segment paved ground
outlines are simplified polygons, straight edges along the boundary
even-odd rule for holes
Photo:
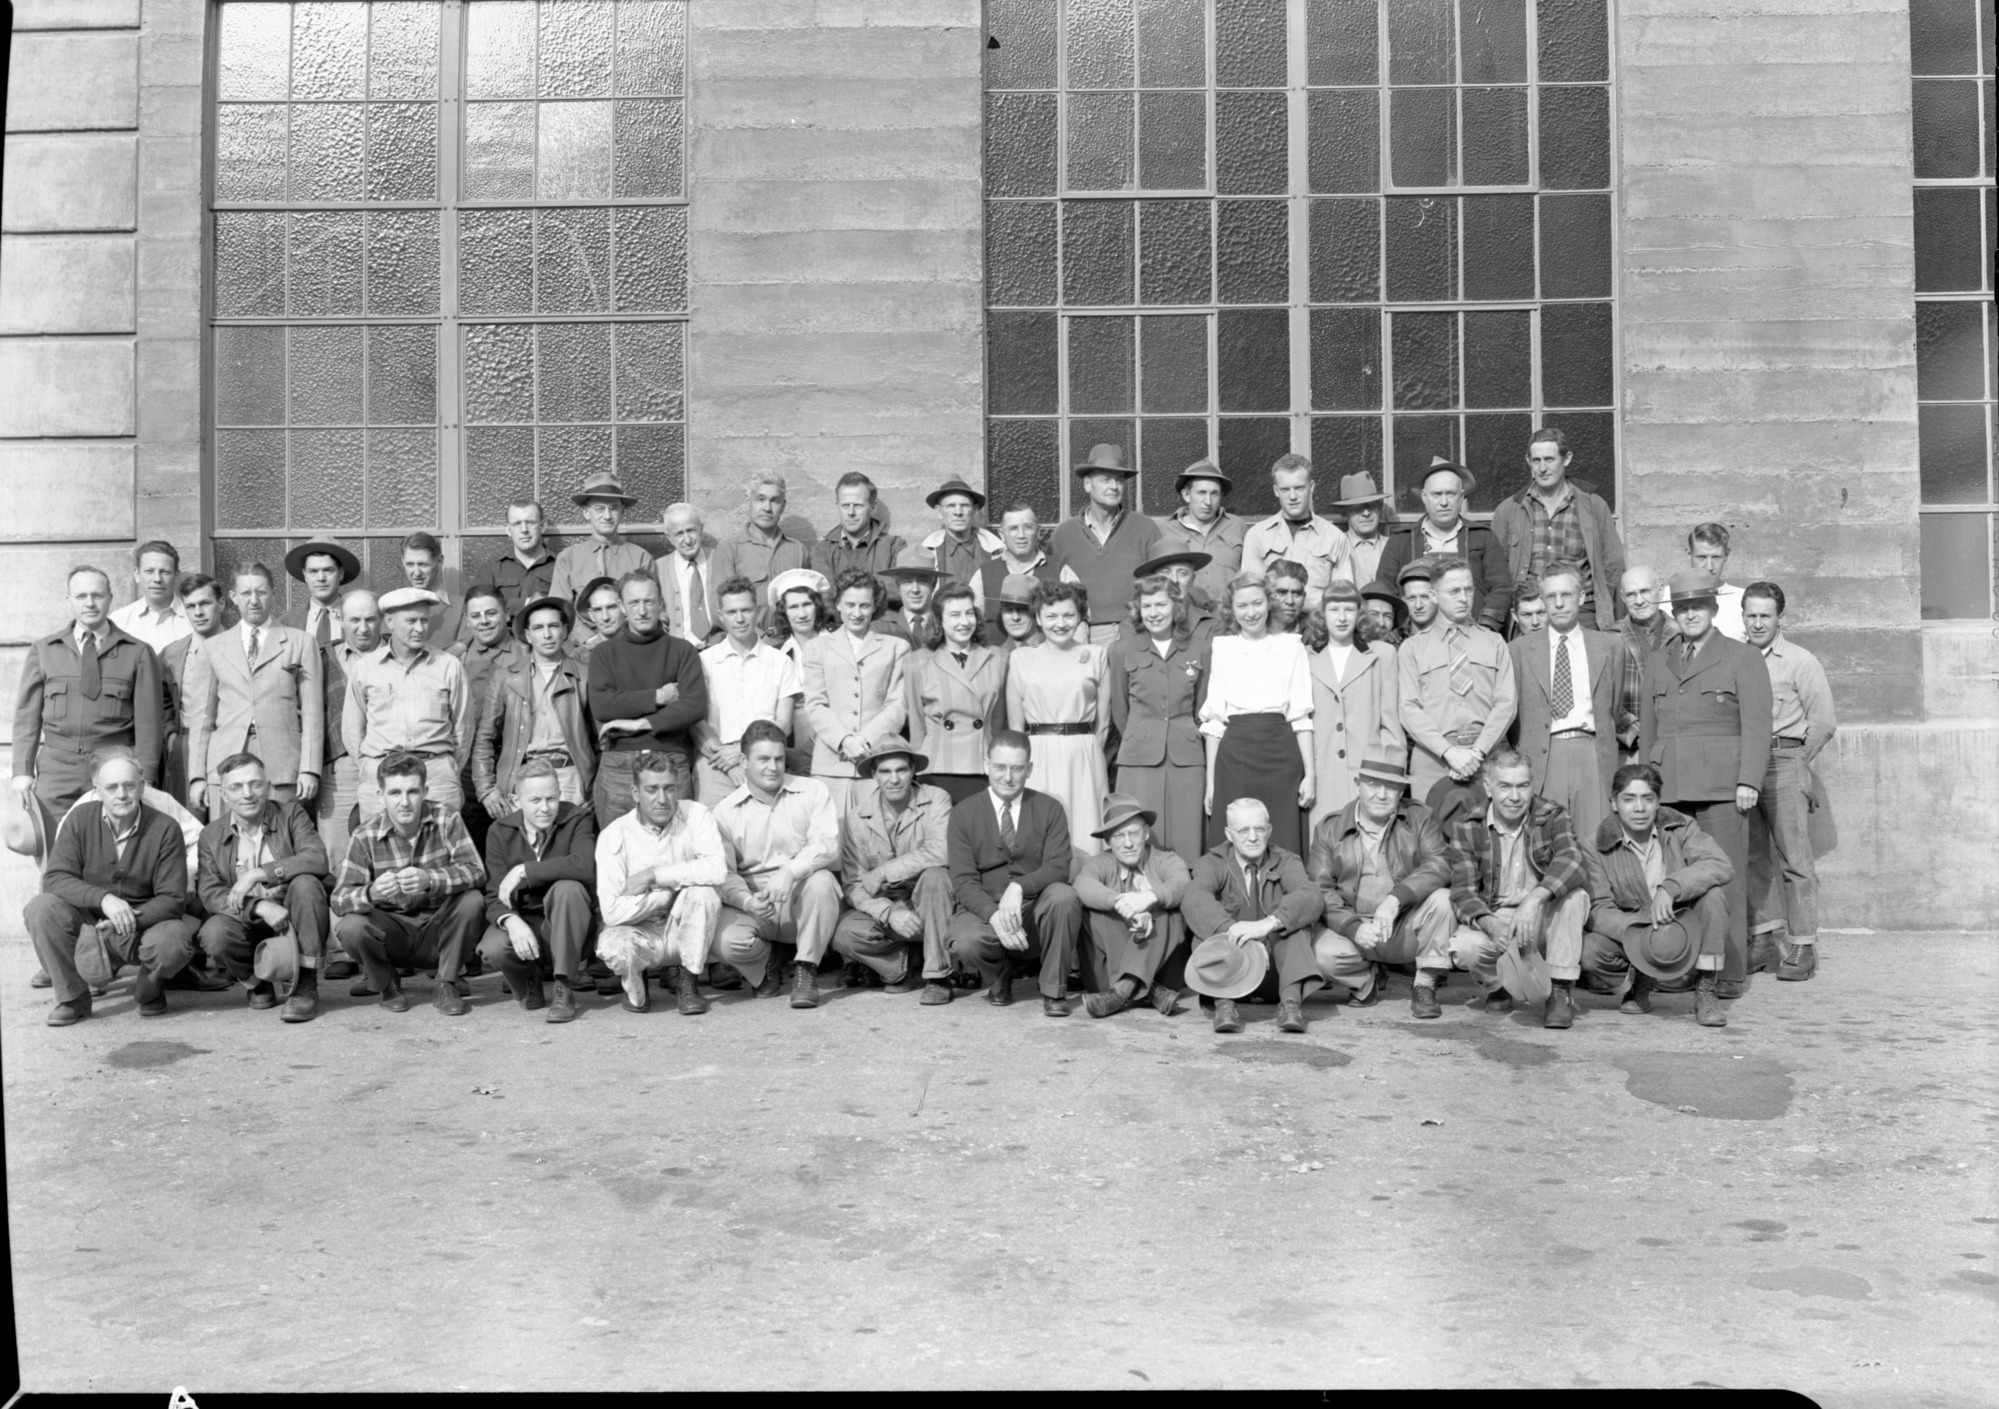
[[[1782,1385],[1829,1404],[1990,1404],[1999,1293],[1994,935],[1832,937],[1819,980],[1801,987],[1759,980],[1721,1033],[1695,1027],[1687,994],[1633,1019],[1598,1001],[1570,1033],[1464,1010],[1461,978],[1439,1023],[1411,1022],[1404,987],[1367,1012],[1313,1005],[1310,1035],[1282,1038],[1262,1007],[1241,1037],[1215,1038],[1197,1014],[1048,1021],[1033,1003],[920,1010],[912,997],[839,991],[815,1014],[732,995],[701,1020],[622,1014],[604,1000],[566,1029],[529,1019],[486,977],[465,1019],[341,998],[314,1024],[288,1029],[231,995],[176,995],[171,1017],[140,1021],[124,978],[83,1027],[49,1031],[18,920],[19,868],[0,873],[0,1012],[14,1284],[25,1388],[125,1390],[977,1387]]]

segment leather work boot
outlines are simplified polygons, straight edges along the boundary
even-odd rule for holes
[[[1815,944],[1787,944],[1775,975],[1779,981],[1792,982],[1807,981],[1815,975],[1817,967],[1817,949]]]
[[[460,1016],[470,1011],[464,997],[459,994],[454,983],[438,979],[433,986],[433,1005],[440,1014],[447,1016]]]
[[[1155,985],[1150,994],[1150,1000],[1154,1008],[1163,1016],[1172,1017],[1178,1010],[1179,991],[1173,988]]]
[[[947,1005],[953,1001],[954,992],[949,980],[926,980],[919,1002],[922,1006],[938,1006]]]
[[[1553,987],[1544,1007],[1543,1026],[1548,1029],[1566,1029],[1572,1026],[1574,1019],[1573,995],[1569,986],[1558,982]]]
[[[1783,959],[1776,931],[1767,931],[1751,936],[1747,970],[1751,974],[1762,972],[1775,972]]]
[[[1630,988],[1619,1007],[1622,1013],[1636,1015],[1646,1014],[1652,1012],[1652,995],[1657,986],[1657,981],[1641,971],[1634,971]]]
[[[1215,999],[1213,1011],[1213,1030],[1217,1033],[1239,1033],[1243,1031],[1243,1022],[1236,1001],[1228,999]]]
[[[758,998],[771,998],[777,996],[783,987],[784,979],[784,966],[774,953],[767,960],[764,976],[754,989],[754,996]]]
[[[1136,986],[1130,978],[1119,978],[1111,990],[1089,994],[1084,998],[1084,1009],[1091,1018],[1105,1018],[1123,1010],[1130,1005]]]
[[[795,1009],[815,1009],[819,1004],[818,973],[816,962],[800,960],[793,967],[793,981],[790,1006]]]
[[[287,998],[280,1012],[280,1020],[287,1023],[302,1023],[312,1020],[319,1011],[318,969],[301,968],[291,994]]]
[[[141,1017],[154,1017],[164,1015],[168,1010],[164,981],[143,965],[137,971],[134,986],[134,995],[138,1002],[138,1012]]]
[[[701,994],[698,977],[691,969],[683,967],[679,970],[676,986],[678,1012],[684,1016],[696,1016],[709,1012],[710,1002]]]
[[[554,980],[553,995],[544,1018],[545,1023],[563,1023],[573,1021],[577,1015],[574,993],[569,981],[558,975]]]
[[[1727,1025],[1727,1017],[1718,993],[1719,982],[1712,970],[1702,971],[1696,987],[1696,1019],[1698,1024],[1707,1027],[1723,1027]]]
[[[1719,999],[1731,1001],[1738,999],[1748,990],[1748,980],[1729,980],[1717,977],[1714,982],[1714,992]]]
[[[407,1012],[410,1006],[410,1000],[399,984],[393,984],[381,992],[380,1006],[392,1012]]]
[[[1514,1007],[1514,1000],[1505,988],[1497,988],[1486,994],[1483,1000],[1483,1010],[1489,1014],[1503,1015],[1511,1012]]]
[[[995,1006],[1002,1007],[1011,1005],[1013,1001],[1012,985],[1014,976],[1009,972],[1003,971],[1000,977],[985,994],[986,1001]]]
[[[1411,1001],[1412,1015],[1418,1019],[1435,1019],[1441,1017],[1442,1009],[1437,997],[1434,984],[1419,982],[1412,988]]]
[[[247,1005],[254,1010],[265,1010],[278,1006],[278,1000],[273,986],[268,982],[256,981],[247,993]]]
[[[545,989],[537,972],[519,980],[521,988],[521,999],[524,1009],[530,1011],[540,1010],[546,1006]]]
[[[1308,1028],[1302,1009],[1302,1002],[1294,997],[1280,1000],[1278,1015],[1278,1031],[1286,1033],[1304,1033]]]

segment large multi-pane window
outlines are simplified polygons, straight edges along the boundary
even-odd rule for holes
[[[1174,474],[1208,454],[1236,479],[1233,509],[1270,510],[1267,465],[1290,449],[1312,453],[1322,480],[1367,470],[1413,512],[1421,471],[1435,454],[1470,463],[1480,479],[1470,507],[1485,512],[1525,483],[1524,444],[1536,422],[1561,424],[1577,450],[1575,476],[1616,502],[1612,111],[1607,0],[987,0],[986,104],[988,490],[998,499],[1026,498],[1050,514],[1067,507],[1068,467],[1097,442],[1117,442],[1140,468],[1140,501],[1149,512],[1172,507]]]
[[[684,491],[686,232],[683,174],[686,15],[683,0],[230,0],[219,7],[213,186],[213,524],[217,567],[257,558],[276,564],[290,543],[331,536],[357,551],[376,585],[399,583],[399,540],[419,528],[442,537],[448,560],[469,568],[503,551],[507,502],[539,496],[553,524],[582,525],[569,496],[591,472],[615,469],[639,500],[630,521],[651,526]]]
[[[1994,171],[1994,10],[1990,0],[1911,0],[1911,27],[1917,375],[1920,443],[1922,614],[1925,619],[1986,618],[1995,610],[1994,530],[1999,518],[1999,485],[1995,485],[1995,391],[1999,389],[1993,297],[1995,240]]]

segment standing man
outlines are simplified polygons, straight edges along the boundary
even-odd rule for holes
[[[1552,563],[1565,562],[1583,566],[1583,622],[1603,632],[1615,628],[1618,599],[1615,591],[1625,569],[1625,550],[1606,502],[1597,495],[1570,482],[1566,476],[1573,457],[1562,430],[1546,426],[1532,433],[1525,455],[1531,483],[1502,502],[1492,515],[1491,532],[1506,552],[1509,577],[1542,576]]]
[[[1549,612],[1543,593],[1543,579],[1531,576],[1516,583],[1513,596],[1511,639],[1517,640],[1521,637],[1544,630],[1548,624]]]
[[[463,638],[449,645],[448,652],[464,666],[476,741],[477,722],[483,715],[492,690],[505,667],[525,662],[528,652],[510,631],[511,621],[500,589],[488,584],[476,584],[464,595]],[[460,812],[475,846],[483,852],[489,817],[474,781],[471,748],[467,750],[459,785],[464,799]]]
[[[1387,495],[1379,491],[1371,474],[1342,475],[1340,496],[1333,507],[1347,510],[1347,520],[1344,526],[1348,541],[1350,572],[1357,586],[1374,581],[1379,571],[1382,556],[1387,544],[1383,517],[1387,507]]]
[[[1617,635],[1589,630],[1580,625],[1580,571],[1571,564],[1557,564],[1541,580],[1548,609],[1547,629],[1517,638],[1509,644],[1518,693],[1517,744],[1532,768],[1534,794],[1565,808],[1579,839],[1593,838],[1606,809],[1609,784],[1617,759],[1614,717],[1620,695],[1624,652]]]
[[[530,758],[512,774],[510,809],[496,817],[488,833],[484,859],[486,932],[478,947],[486,966],[498,968],[526,1011],[544,1007],[543,972],[553,976],[554,994],[544,1021],[563,1024],[576,1018],[575,990],[583,981],[583,955],[593,924],[592,898],[596,879],[596,828],[590,808],[562,800],[556,767],[545,758]]]
[[[325,734],[322,651],[309,636],[273,621],[276,591],[273,573],[259,562],[237,568],[232,596],[241,620],[235,629],[222,632],[190,651],[185,698],[190,727],[188,758],[190,802],[198,811],[208,807],[207,794],[221,782],[213,767],[223,758],[247,752],[257,754],[268,791],[279,803],[300,803],[310,811],[320,786]]]
[[[137,598],[109,615],[111,622],[132,637],[160,652],[173,642],[192,634],[177,594],[180,571],[179,554],[172,544],[161,539],[142,543],[135,553]]]
[[[657,576],[663,591],[663,630],[699,650],[710,644],[722,629],[718,588],[722,579],[715,574],[714,553],[705,546],[702,515],[690,505],[678,502],[667,509],[663,520],[672,551],[656,560]]]
[[[325,737],[322,765],[325,770],[317,811],[332,870],[344,856],[350,831],[349,820],[359,804],[359,761],[348,746],[345,729],[349,676],[359,659],[379,651],[383,637],[383,620],[376,595],[362,588],[346,591],[340,602],[339,635],[322,655]],[[344,958],[330,965],[328,977],[339,979],[355,977],[359,970]]]
[[[162,789],[184,806],[189,802],[187,762],[189,725],[185,707],[188,656],[195,645],[216,635],[222,629],[221,586],[214,578],[202,573],[189,573],[180,578],[180,605],[192,631],[159,651],[162,684],[163,772]]]
[[[725,580],[718,590],[724,638],[699,653],[708,703],[705,717],[694,725],[693,736],[698,752],[696,796],[712,810],[745,784],[743,736],[754,721],[769,721],[788,736],[804,686],[795,659],[762,640],[758,632],[760,590],[744,576]]]
[[[838,526],[808,548],[808,566],[832,583],[847,569],[858,569],[882,575],[904,554],[904,540],[888,531],[877,514],[878,500],[877,488],[868,476],[858,471],[849,471],[837,479],[835,493]]]
[[[571,499],[581,510],[592,531],[589,538],[564,548],[557,556],[547,593],[573,601],[584,585],[601,576],[621,580],[627,572],[652,570],[652,556],[642,547],[625,539],[620,532],[622,521],[637,498],[626,491],[613,471],[601,471],[591,474]]]
[[[399,587],[378,599],[388,639],[387,648],[349,660],[342,728],[348,751],[356,759],[359,808],[364,821],[378,817],[384,806],[384,790],[377,773],[390,756],[412,756],[424,764],[428,778],[421,804],[456,816],[464,802],[460,782],[476,723],[464,668],[454,656],[430,646],[433,612],[442,604],[435,592]]]
[[[841,821],[843,873],[848,906],[835,927],[832,945],[843,958],[866,966],[885,979],[884,992],[899,994],[922,988],[921,1005],[944,1005],[952,1001],[949,931],[953,889],[947,866],[951,798],[942,788],[916,782],[930,760],[896,740],[873,749],[858,765],[875,786],[854,788]]]
[[[1405,641],[1431,628],[1438,619],[1438,605],[1435,588],[1436,568],[1434,561],[1427,557],[1421,557],[1403,566],[1398,572],[1398,584],[1404,609]]]
[[[1388,533],[1377,571],[1383,581],[1396,582],[1407,565],[1426,557],[1462,557],[1472,568],[1474,583],[1474,616],[1481,626],[1503,634],[1507,625],[1514,581],[1504,549],[1485,525],[1471,523],[1463,517],[1463,505],[1477,484],[1468,468],[1434,456],[1418,487],[1424,511],[1416,522]]]
[[[1081,512],[1057,525],[1049,543],[1049,561],[1061,579],[1081,583],[1087,595],[1090,617],[1088,642],[1103,645],[1115,639],[1126,619],[1138,565],[1153,556],[1160,530],[1151,519],[1126,509],[1125,502],[1138,472],[1125,464],[1122,448],[1108,443],[1093,446],[1085,462],[1074,468],[1087,498]]]
[[[785,534],[782,521],[788,498],[785,477],[768,471],[752,475],[746,488],[750,515],[740,534],[725,539],[714,549],[713,560],[716,579],[722,583],[738,577],[751,581],[760,601],[771,580],[781,572],[807,566],[808,550],[806,543]]]
[[[1623,761],[1631,762],[1638,748],[1645,665],[1650,654],[1678,635],[1678,629],[1661,606],[1657,573],[1647,565],[1629,567],[1620,580],[1619,591],[1626,610],[1616,627],[1621,650],[1621,678],[1616,720],[1618,741]]]
[[[473,585],[493,588],[500,593],[505,618],[511,620],[526,602],[551,595],[557,559],[544,546],[544,512],[538,500],[522,499],[508,504],[507,527],[511,550],[482,567]],[[467,591],[468,610],[472,595]]]
[[[579,667],[586,671],[590,657],[598,645],[622,629],[624,622],[623,607],[616,580],[598,577],[587,584],[573,601],[575,620],[571,639]]]
[[[1104,801],[1103,825],[1095,834],[1106,848],[1083,862],[1073,883],[1088,922],[1082,964],[1092,984],[1084,1008],[1092,1018],[1106,1018],[1149,996],[1155,1009],[1168,1017],[1174,1012],[1184,971],[1184,930],[1180,907],[1191,877],[1187,863],[1171,850],[1154,844],[1152,829],[1158,815],[1127,794],[1112,793]]]
[[[381,1005],[394,1013],[407,1011],[410,1002],[400,986],[399,969],[436,968],[433,1004],[442,1015],[459,1016],[470,1010],[455,987],[465,960],[480,935],[484,919],[484,866],[455,810],[426,800],[431,760],[403,750],[381,760],[378,783],[383,806],[354,833],[338,872],[330,906],[339,917],[335,928],[344,951],[359,956],[370,988],[381,992]]]
[[[1314,953],[1312,929],[1324,911],[1324,896],[1308,875],[1300,856],[1272,844],[1268,807],[1256,798],[1237,798],[1226,805],[1225,841],[1200,857],[1193,868],[1181,909],[1196,952],[1187,963],[1189,983],[1201,992],[1203,967],[1198,949],[1204,945],[1243,947],[1259,943],[1267,952],[1266,969],[1276,974],[1279,1031],[1304,1033],[1303,999],[1325,983]],[[1233,997],[1213,998],[1213,1029],[1218,1033],[1242,1032],[1242,1020]]]
[[[1009,576],[1024,576],[1046,581],[1059,580],[1059,574],[1041,545],[1038,515],[1033,506],[1022,501],[1011,504],[1001,515],[999,535],[1003,546],[1000,555],[983,563],[971,585],[983,619],[985,644],[997,646],[1004,641],[1004,630],[999,619],[1001,588]]]
[[[341,598],[345,587],[360,575],[360,563],[353,553],[338,543],[316,540],[293,547],[284,558],[287,575],[307,588],[307,602],[284,613],[280,624],[303,632],[324,650],[341,639]]]
[[[252,752],[239,752],[219,761],[214,771],[218,781],[217,818],[204,829],[199,842],[198,889],[208,916],[200,924],[199,943],[212,962],[247,987],[250,1007],[264,1010],[279,1004],[271,984],[255,978],[253,963],[258,942],[287,931],[298,946],[297,978],[279,1016],[285,1023],[309,1022],[319,1011],[318,978],[328,935],[328,857],[308,809],[275,798],[262,761]]]
[[[679,1013],[690,1016],[708,1012],[710,1003],[700,992],[698,978],[707,965],[720,908],[718,889],[727,874],[726,847],[708,809],[678,799],[679,766],[670,757],[648,751],[638,754],[632,768],[634,806],[600,831],[597,846],[597,895],[604,927],[598,941],[598,954],[624,984],[626,1012],[649,1012],[648,971],[665,966],[675,966]]]
[[[1750,915],[1753,937],[1751,968],[1774,967],[1780,981],[1806,981],[1816,973],[1818,890],[1810,823],[1811,812],[1826,803],[1812,764],[1836,733],[1836,715],[1827,677],[1817,658],[1783,634],[1786,595],[1778,584],[1760,580],[1743,590],[1741,604],[1748,645],[1763,655],[1771,683],[1773,713],[1771,757],[1758,800],[1751,840]]]
[[[1514,666],[1505,642],[1495,633],[1473,622],[1474,580],[1471,568],[1461,559],[1450,559],[1438,568],[1434,584],[1438,617],[1428,629],[1417,631],[1398,648],[1401,719],[1412,745],[1410,769],[1413,793],[1428,800],[1431,788],[1446,775],[1463,783],[1476,776],[1485,759],[1505,738],[1518,710]],[[1412,618],[1417,614],[1416,599],[1410,598]]]
[[[740,736],[745,781],[713,811],[727,851],[729,869],[719,888],[722,905],[717,925],[717,946],[761,996],[775,996],[781,987],[788,954],[796,953],[790,1007],[818,1007],[818,965],[830,944],[840,911],[840,825],[829,790],[818,779],[786,776],[786,732],[768,720],[756,720]]]
[[[443,585],[444,566],[442,545],[434,535],[420,531],[405,537],[402,547],[401,565],[407,586],[415,590],[433,593],[439,601],[431,623],[430,639],[441,649],[457,637],[461,621],[459,610],[452,605]]]
[[[647,570],[633,570],[619,584],[626,626],[594,649],[588,665],[589,707],[603,744],[592,796],[601,835],[632,806],[638,764],[647,758],[661,759],[676,770],[676,781],[685,793],[693,776],[693,727],[707,716],[708,701],[699,651],[664,629],[660,584]]]
[[[1017,958],[1037,963],[1044,1016],[1067,1017],[1066,981],[1081,922],[1081,905],[1068,881],[1074,863],[1067,817],[1060,801],[1025,786],[1033,768],[1029,736],[1014,730],[994,730],[988,740],[986,754],[989,789],[954,806],[947,829],[947,857],[958,909],[950,923],[951,949],[958,968],[976,969],[988,987],[985,1000],[996,1006],[1010,1006]]]
[[[1306,608],[1316,614],[1327,583],[1335,576],[1353,581],[1346,535],[1335,523],[1317,514],[1313,506],[1314,475],[1310,458],[1294,452],[1284,455],[1272,464],[1270,474],[1280,512],[1248,528],[1243,540],[1242,571],[1264,575],[1280,558],[1295,562],[1306,569]]]
[[[1674,574],[1671,583],[1672,608],[1681,637],[1649,657],[1643,692],[1641,744],[1643,758],[1658,768],[1664,787],[1658,799],[1690,817],[1726,854],[1733,874],[1726,885],[1728,928],[1725,958],[1716,991],[1723,998],[1739,997],[1748,977],[1748,814],[1758,807],[1761,787],[1770,769],[1773,710],[1770,674],[1761,652],[1723,636],[1714,629],[1717,582],[1709,575],[1689,570]]]
[[[21,666],[12,738],[13,788],[18,798],[33,793],[51,818],[60,819],[91,785],[90,759],[97,750],[118,744],[130,748],[144,785],[160,777],[164,697],[158,659],[153,650],[109,621],[111,587],[109,575],[95,566],[72,567],[65,584],[73,623],[29,646]]]
[[[527,655],[508,661],[494,676],[475,732],[471,768],[475,792],[488,816],[495,821],[513,811],[514,780],[522,767],[537,760],[553,769],[560,801],[588,807],[596,769],[596,745],[587,711],[587,673],[564,648],[574,617],[565,600],[550,596],[527,602],[515,618],[515,633],[526,639]]]
[[[1687,546],[1689,562],[1694,570],[1708,574],[1717,583],[1714,628],[1727,638],[1740,642],[1748,640],[1743,619],[1743,589],[1726,582],[1725,578],[1730,549],[1730,535],[1726,526],[1716,522],[1697,524],[1689,534]]]
[[[926,496],[926,504],[937,512],[941,526],[922,539],[918,547],[940,573],[968,586],[977,579],[981,566],[1002,551],[1001,537],[990,529],[973,525],[974,515],[985,507],[986,497],[956,476]]]
[[[1198,552],[1208,555],[1209,561],[1194,581],[1211,604],[1225,598],[1228,582],[1240,571],[1248,522],[1239,516],[1224,512],[1223,505],[1233,483],[1211,460],[1204,459],[1184,469],[1176,478],[1176,490],[1183,507],[1158,522],[1160,537],[1154,553]]]

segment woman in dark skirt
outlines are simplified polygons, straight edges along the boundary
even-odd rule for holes
[[[1316,797],[1310,666],[1303,641],[1296,634],[1271,632],[1269,594],[1262,575],[1244,573],[1231,580],[1221,628],[1212,641],[1208,693],[1199,713],[1207,753],[1207,841],[1210,848],[1222,844],[1227,804],[1245,796],[1262,801],[1270,812],[1273,844],[1302,857],[1305,838],[1304,817]]]
[[[1207,683],[1206,639],[1190,638],[1188,603],[1174,594],[1170,579],[1158,572],[1139,576],[1130,609],[1132,627],[1111,644],[1108,692],[1112,724],[1120,738],[1115,786],[1157,817],[1152,829],[1156,842],[1192,865],[1204,850],[1206,765],[1197,716]],[[1205,560],[1209,555],[1196,553],[1176,557]]]
[[[970,586],[953,582],[939,591],[930,607],[943,635],[935,649],[912,654],[906,673],[908,733],[912,746],[930,759],[930,769],[920,781],[946,790],[954,804],[988,788],[984,767],[986,743],[994,730],[1006,727],[1005,690],[1008,656],[975,641],[981,624],[977,600]]]

